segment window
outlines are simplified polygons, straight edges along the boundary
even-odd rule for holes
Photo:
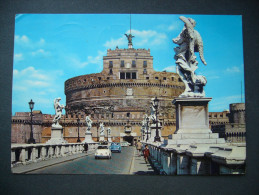
[[[143,61],[143,68],[146,68],[147,66],[147,61]]]
[[[156,77],[154,78],[157,80],[160,78]]]
[[[124,72],[120,72],[120,79],[125,79],[125,73]]]
[[[178,82],[182,82],[181,78],[178,78]]]
[[[163,80],[166,80],[166,77],[163,77]]]
[[[131,79],[131,75],[130,72],[127,72],[126,75],[126,79]]]
[[[124,60],[121,60],[121,67],[124,67]]]
[[[136,76],[136,72],[120,72],[120,79],[137,79]]]
[[[107,77],[107,80],[111,79],[109,78],[111,77]]]
[[[143,74],[147,74],[147,70],[145,68],[143,71]]]
[[[132,79],[136,79],[136,72],[132,72]]]
[[[132,67],[136,67],[136,61],[134,60],[132,60]]]
[[[113,68],[113,61],[109,61],[109,68]]]
[[[98,77],[98,80],[101,80],[101,77]]]
[[[147,80],[149,80],[149,77],[146,77]]]
[[[170,78],[173,80],[171,81],[174,81],[174,77]]]
[[[110,69],[109,74],[112,75],[113,73],[112,69]]]

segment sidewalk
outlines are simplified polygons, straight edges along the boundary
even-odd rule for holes
[[[148,163],[150,162],[146,163],[143,155],[138,157],[137,152],[135,148],[132,164],[130,174],[137,175],[156,175],[156,174],[153,169],[151,165]]]
[[[17,174],[25,174],[32,171],[43,168],[57,164],[59,164],[65,162],[70,161],[87,156],[95,153],[93,152],[95,151],[91,151],[86,153],[75,154],[70,156],[54,158],[33,163],[26,165],[20,165],[16,167],[11,168],[12,173]]]

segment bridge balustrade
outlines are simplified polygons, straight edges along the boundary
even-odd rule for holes
[[[160,174],[173,175],[215,175],[238,174],[245,174],[246,152],[246,146],[244,143],[236,144],[210,145],[212,146],[207,145],[195,146],[187,145],[183,146],[169,145],[158,145],[154,143],[149,143],[143,142],[143,144],[148,145],[150,152],[150,161],[152,165]]]
[[[82,143],[67,143],[65,144],[28,144],[12,145],[11,148],[11,166],[22,164],[24,165],[44,160],[48,160],[52,158],[58,158],[67,156],[75,154],[83,153],[84,151],[84,144]],[[88,151],[92,151],[96,149],[98,143],[88,143]]]

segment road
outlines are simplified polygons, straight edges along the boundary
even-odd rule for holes
[[[81,158],[55,165],[50,166],[45,168],[26,173],[29,174],[129,174],[130,169],[135,147],[122,147],[122,152],[120,153],[112,153],[112,158],[110,159],[100,159],[96,160],[94,156],[95,155],[91,155],[87,156]]]

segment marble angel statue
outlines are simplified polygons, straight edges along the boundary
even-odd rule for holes
[[[199,52],[200,58],[203,64],[205,65],[207,64],[204,58],[203,51],[203,42],[199,32],[194,29],[196,22],[192,18],[188,18],[181,16],[180,18],[185,24],[181,32],[177,37],[172,40],[178,46],[174,48],[176,64],[177,64],[176,70],[185,85],[185,91],[179,97],[204,97],[205,95],[203,88],[206,85],[207,81],[205,77],[201,75],[195,75],[195,71],[198,67],[198,62],[196,59],[195,52]]]

